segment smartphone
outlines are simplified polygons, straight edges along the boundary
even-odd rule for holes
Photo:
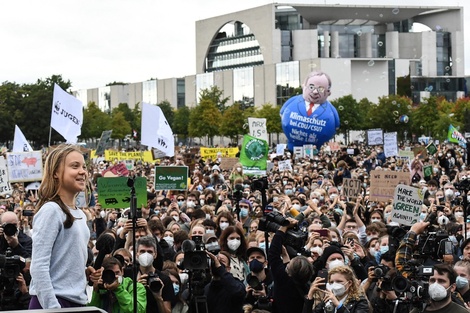
[[[326,283],[328,283],[328,271],[325,269],[323,269],[318,272],[317,277],[325,278],[324,279],[324,285],[320,286],[319,289],[324,290],[326,289]]]
[[[346,243],[351,246],[355,245],[354,244],[354,239],[352,238],[347,238]]]
[[[33,216],[34,214],[33,210],[23,210],[22,213],[23,216]]]
[[[329,233],[330,232],[326,229],[322,229],[318,230],[315,230],[313,231],[320,234],[320,237],[328,237]]]
[[[453,243],[450,241],[444,241],[444,254],[447,255],[453,255]]]

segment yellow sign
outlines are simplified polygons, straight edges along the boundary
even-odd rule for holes
[[[218,158],[218,157],[222,158],[231,157],[235,157],[239,150],[238,148],[208,148],[202,147],[201,146],[200,151],[201,158],[205,160],[205,159],[210,158],[214,160]]]
[[[152,163],[156,161],[153,159],[151,151],[145,151],[127,152],[123,152],[111,150],[105,150],[105,152],[104,157],[106,161],[112,161],[119,160],[117,161],[134,160],[140,160],[144,162]],[[90,158],[95,158],[96,156],[96,150],[92,150]]]

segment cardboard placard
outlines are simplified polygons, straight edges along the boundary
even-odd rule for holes
[[[370,129],[372,130],[367,130],[367,141],[368,145],[372,146],[373,145],[382,145],[383,143],[383,130],[381,129]]]
[[[407,185],[399,184],[395,189],[394,193],[393,204],[393,208],[391,214],[393,222],[396,222],[404,225],[411,226],[419,221],[419,217],[421,212],[422,205],[423,203],[424,193],[421,189],[413,187]]]
[[[129,172],[129,171],[127,168],[125,163],[123,162],[121,162],[117,164],[109,167],[105,170],[101,172],[104,177],[106,173],[109,172],[110,172],[117,176],[128,176]]]
[[[342,189],[343,195],[349,198],[356,198],[360,195],[362,188],[362,181],[358,179],[344,178],[343,177],[343,182]]]
[[[370,181],[371,181],[369,194],[369,199],[372,201],[381,201],[386,202],[393,199],[394,194],[396,186],[400,184],[408,184],[410,180],[409,172],[390,171],[376,170],[372,170],[370,173]]]
[[[32,151],[30,152],[15,152],[7,153],[6,156],[7,165],[9,182],[19,182],[40,181],[42,180],[43,174],[42,151]]]
[[[233,157],[234,158],[227,157],[229,158],[222,158],[219,166],[221,169],[230,171],[231,170],[233,169],[236,163],[239,163],[239,158]]]
[[[0,195],[3,195],[8,194],[12,192],[12,189],[8,179],[7,171],[7,167],[5,158],[1,157],[0,160]]]
[[[287,160],[280,161],[278,162],[279,172],[287,171],[285,170],[292,172],[292,169],[291,160]]]
[[[130,207],[130,200],[131,202],[130,193],[131,189],[128,185],[128,177],[100,177],[98,180],[98,202],[101,204],[102,208],[125,208]],[[134,180],[134,186],[137,199],[137,208],[141,208],[142,205],[147,205],[147,180],[143,177],[136,177]]]

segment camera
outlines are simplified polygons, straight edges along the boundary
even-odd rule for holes
[[[3,278],[12,279],[16,280],[17,276],[18,276],[25,266],[25,259],[22,257],[17,255],[11,256],[8,255],[11,254],[11,250],[8,250],[6,255],[0,255],[0,276]]]
[[[256,191],[254,190],[264,191],[262,190],[267,190],[269,187],[269,185],[267,177],[262,177],[262,178],[255,180],[251,183],[251,190]]]
[[[290,223],[283,215],[277,212],[269,212],[259,220],[259,224],[258,228],[260,231],[275,232],[282,226],[288,226]],[[298,229],[289,229],[286,233],[285,241],[284,244],[293,248],[297,251],[301,251],[304,246],[306,241],[308,237],[307,233]]]
[[[182,245],[182,249],[184,253],[183,265],[185,269],[190,270],[204,270],[209,268],[209,260],[207,255],[205,251],[206,250],[204,244],[202,240],[202,236],[193,236],[192,239],[194,240],[185,240]]]
[[[17,228],[16,224],[6,223],[2,225],[3,230],[5,235],[9,236],[13,236],[18,232],[18,228]]]
[[[250,275],[250,276],[247,281],[248,285],[255,290],[259,291],[264,289],[262,288],[264,288],[262,284],[256,276]]]
[[[389,267],[383,264],[380,264],[374,267],[374,274],[377,280],[378,279],[383,279],[386,275],[390,269]]]
[[[236,199],[241,199],[243,196],[243,192],[244,188],[243,185],[239,184],[237,184],[234,186],[233,193],[233,197]]]
[[[115,275],[114,271],[107,269],[108,270],[103,270],[101,277],[104,283],[108,284],[112,284],[116,279],[116,275]]]
[[[153,272],[149,272],[151,273],[148,273],[147,282],[147,284],[152,292],[158,292],[160,291],[162,287],[162,283],[161,282],[158,278],[159,278],[158,274]]]

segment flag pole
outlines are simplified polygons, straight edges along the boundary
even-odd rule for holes
[[[48,143],[48,147],[50,147],[51,137],[51,132],[52,128],[50,125],[49,138]]]

